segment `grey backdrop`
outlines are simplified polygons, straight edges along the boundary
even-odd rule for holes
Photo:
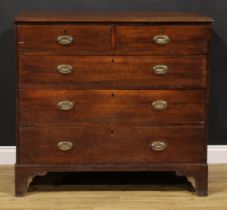
[[[188,12],[190,11],[203,13],[212,17],[217,21],[213,25],[212,57],[211,80],[211,92],[209,118],[209,144],[227,144],[227,86],[227,0],[166,0],[162,1],[158,0],[0,0],[0,146],[15,145],[15,104],[16,86],[15,81],[16,77],[14,37],[13,26],[13,19],[21,10],[102,10],[143,11],[177,11]]]

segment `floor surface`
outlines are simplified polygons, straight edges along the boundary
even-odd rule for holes
[[[99,174],[91,175],[86,175],[80,174],[75,177],[73,174],[64,175],[60,174],[50,174],[46,177],[36,178],[32,186],[30,187],[33,191],[26,194],[25,197],[16,198],[14,195],[14,170],[13,166],[0,166],[0,210],[88,210],[177,210],[227,210],[227,165],[209,165],[209,197],[197,197],[192,190],[192,188],[185,178],[177,178],[172,174],[153,174],[149,175],[145,174],[140,175],[136,174],[130,175],[101,175],[98,180]],[[112,176],[116,177],[114,182]],[[74,182],[70,181],[76,177]]]

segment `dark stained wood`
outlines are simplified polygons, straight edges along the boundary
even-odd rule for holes
[[[17,161],[15,171],[15,190],[17,196],[23,196],[32,177],[45,174],[52,171],[175,171],[178,175],[194,177],[196,185],[196,191],[199,196],[207,196],[207,178],[208,174],[206,161],[207,133],[207,116],[209,87],[210,39],[212,18],[190,13],[154,13],[146,12],[138,13],[116,12],[25,12],[16,18],[18,73],[17,106]],[[58,150],[56,144],[63,140],[69,140],[75,143],[71,151],[63,152]],[[159,152],[151,150],[149,146],[152,141],[163,141],[167,143],[167,149]],[[62,46],[57,43],[57,37],[64,34],[73,36],[74,42],[67,46]],[[151,105],[154,100],[167,100],[168,108],[162,111],[154,111]],[[57,103],[64,100],[74,101],[74,108],[69,111],[62,111],[57,108]],[[57,65],[68,64],[73,66],[73,72],[68,75],[61,75],[56,70]],[[170,43],[160,46],[153,42],[154,35],[164,35],[170,36]],[[155,75],[152,71],[152,66],[161,64],[169,67],[168,73],[164,75]]]
[[[108,172],[106,171],[123,172],[121,171],[131,172],[138,171],[136,172],[147,171],[175,171],[178,176],[184,176],[193,177],[195,181],[196,187],[196,192],[198,196],[207,196],[207,188],[208,168],[207,164],[191,164],[179,163],[175,164],[168,163],[168,164],[165,163],[161,164],[151,164],[147,165],[139,164],[129,164],[131,165],[123,164],[119,165],[115,164],[91,165],[58,165],[27,165],[17,164],[15,168],[15,172],[16,174],[15,178],[16,184],[15,186],[16,196],[23,196],[27,191],[30,181],[36,176],[42,176],[49,172],[73,172],[71,171],[80,172]]]
[[[182,176],[193,177],[195,181],[195,186],[196,192],[198,196],[207,196],[208,194],[208,165],[206,164],[199,164],[196,166],[187,165],[190,167],[183,167],[176,170],[176,174],[179,176]]]
[[[174,54],[203,54],[207,52],[208,48],[210,33],[210,25],[199,25],[201,26],[192,25],[164,26],[157,25],[159,26],[120,26],[116,27],[116,52],[126,52],[129,54],[137,53],[142,54],[163,54],[167,55]],[[169,43],[163,45],[159,45],[154,42],[153,39],[156,35],[164,35],[168,35],[170,39]]]
[[[210,41],[208,47],[208,51],[209,53],[207,54],[206,71],[206,95],[205,99],[206,99],[205,103],[205,107],[204,111],[205,115],[205,125],[204,123],[205,130],[204,134],[205,138],[204,144],[205,146],[208,145],[208,118],[209,108],[210,92],[210,88],[211,72],[211,52],[211,43],[212,42]],[[210,40],[211,40],[211,33],[210,34]],[[205,183],[206,187],[207,189],[207,185]],[[207,149],[206,152],[207,154]],[[207,177],[206,179],[208,179]],[[206,182],[208,182],[207,180]]]
[[[59,52],[60,54],[69,53],[73,54],[86,52],[89,53],[96,52],[96,53],[100,52],[104,53],[111,50],[112,46],[111,45],[111,26],[86,26],[82,25],[78,26],[72,25],[20,25],[18,31],[18,35],[19,51],[24,52],[30,51],[30,52],[34,51],[36,52],[43,51],[51,53]],[[74,39],[73,43],[68,45],[62,45],[57,42],[57,38],[62,35],[68,35],[73,37]]]
[[[40,54],[36,54],[34,55],[20,55],[19,74],[19,86],[22,88],[42,88],[43,85],[58,88],[64,88],[68,87],[81,89],[85,88],[100,89],[160,89],[179,88],[191,89],[202,88],[206,86],[206,56],[167,56],[163,57],[157,56],[79,56],[47,56]],[[57,66],[63,64],[71,65],[73,70],[69,75],[62,74],[57,71]],[[168,66],[168,72],[164,75],[158,75],[154,73],[153,68],[156,65],[164,65]]]
[[[18,15],[15,19],[16,22],[33,22],[31,23],[49,22],[53,23],[66,22],[70,23],[75,22],[95,22],[93,23],[102,22],[111,22],[109,23],[115,22],[126,23],[130,22],[145,23],[155,23],[153,22],[161,23],[166,22],[170,23],[174,22],[193,23],[197,22],[200,23],[205,22],[205,23],[214,21],[209,17],[199,14],[194,13],[166,12],[125,12],[127,11],[121,12],[102,11],[97,12],[75,11],[66,11],[68,12],[60,11],[25,11]]]
[[[19,145],[21,149],[19,153],[20,159],[20,164],[61,164],[65,165],[70,164],[132,164],[168,163],[191,163],[204,162],[205,158],[203,151],[204,151],[203,143],[204,139],[203,135],[204,131],[203,127],[70,127],[52,127],[48,128],[20,127],[20,137],[23,141]],[[162,151],[155,151],[151,149],[150,144],[155,141],[162,141],[167,144],[167,148]],[[61,141],[69,141],[73,143],[73,148],[68,151],[62,151],[57,148],[57,144]]]
[[[111,123],[123,125],[136,123],[141,124],[148,123],[152,124],[191,123],[200,123],[204,121],[204,104],[205,96],[204,91],[179,91],[169,90],[139,91],[95,90],[82,91],[80,90],[27,90],[20,90],[20,122],[34,123],[57,122],[94,122],[98,124],[103,122],[107,124]],[[74,102],[74,109],[67,111],[58,110],[57,106],[58,102],[65,100]],[[167,110],[157,111],[152,108],[152,103],[157,100],[165,100],[168,104]]]
[[[15,195],[19,197],[23,196],[26,193],[29,186],[29,185],[34,177],[40,175],[38,176],[43,176],[47,174],[47,170],[43,169],[39,170],[41,169],[38,167],[29,168],[27,167],[22,167],[18,164],[16,164],[15,169]]]

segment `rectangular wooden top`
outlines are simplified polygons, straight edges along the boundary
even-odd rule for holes
[[[212,18],[198,14],[192,13],[176,13],[164,12],[162,13],[150,12],[95,12],[69,11],[65,12],[61,11],[47,11],[43,12],[39,11],[25,11],[18,15],[15,19],[16,23],[21,22],[123,22],[121,23],[128,22],[141,23],[170,22],[184,22],[188,23],[199,22],[212,22],[213,20]]]

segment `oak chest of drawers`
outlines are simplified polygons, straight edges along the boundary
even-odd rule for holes
[[[30,178],[50,172],[69,171],[174,171],[179,175],[194,177],[198,195],[202,196],[207,195],[207,160],[206,156],[207,138],[207,113],[209,70],[209,60],[211,25],[212,18],[192,14],[168,13],[131,13],[37,12],[33,13],[25,12],[16,18],[18,69],[17,134],[16,195],[21,196],[26,192]]]

